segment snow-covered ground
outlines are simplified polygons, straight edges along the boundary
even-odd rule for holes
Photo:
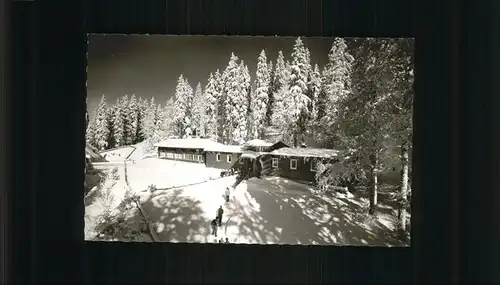
[[[151,241],[151,237],[142,231],[144,224],[144,218],[135,204],[131,202],[123,204],[127,187],[125,181],[124,166],[118,167],[115,179],[111,179],[103,180],[103,184],[99,185],[99,188],[94,191],[89,192],[85,199],[85,240],[95,240],[103,230],[103,225],[107,225],[108,222],[104,221],[105,211],[107,209],[111,211],[110,216],[116,217],[112,225],[116,231],[113,235],[105,237],[104,240],[112,240],[147,241]],[[122,221],[117,221],[117,217],[121,217]]]
[[[203,182],[220,177],[221,169],[206,168],[204,164],[185,162],[154,158],[146,158],[133,163],[127,163],[127,169],[129,185],[134,192],[140,192],[147,189],[150,185],[154,185],[158,189],[163,189],[197,183]]]
[[[355,245],[391,246],[399,243],[384,234],[393,228],[395,219],[389,215],[369,218],[362,214],[366,200],[349,198],[339,195],[332,197],[314,196],[308,186],[280,178],[254,179],[242,182],[232,193],[231,202],[226,204],[223,198],[224,189],[235,181],[233,176],[196,185],[154,193],[141,193],[141,200],[144,208],[156,223],[156,230],[161,240],[165,242],[215,242],[219,238],[228,238],[231,243],[256,244],[280,244]],[[215,218],[217,208],[222,205],[224,210],[223,225],[219,230],[219,234],[217,238],[211,236],[210,221]]]
[[[99,152],[107,161],[112,162],[118,162],[123,161],[136,150],[134,146],[126,146],[124,147],[118,148]]]
[[[395,217],[389,214],[377,214],[374,218],[366,215],[368,203],[367,198],[347,197],[340,194],[330,195],[315,195],[312,188],[307,185],[276,177],[258,179],[254,178],[239,184],[231,193],[231,202],[225,203],[223,196],[225,188],[235,183],[235,176],[220,178],[220,170],[207,168],[202,164],[175,161],[153,158],[147,158],[132,163],[126,162],[128,185],[125,181],[125,170],[123,166],[118,167],[119,178],[113,186],[112,191],[114,196],[113,207],[124,199],[126,186],[139,196],[144,209],[154,222],[158,236],[164,242],[215,242],[219,238],[228,238],[231,243],[252,244],[292,244],[396,246],[400,244],[388,232],[394,231]],[[216,211],[219,206],[224,206],[223,225],[219,230],[217,239],[211,235],[210,222],[216,215]],[[138,221],[144,219],[136,208],[125,213],[127,222],[139,228]],[[98,201],[86,207],[86,218],[98,216],[103,209]],[[157,190],[152,193],[146,190],[149,185],[155,185]],[[92,228],[92,222],[86,222],[86,227]]]
[[[145,158],[146,157],[156,157],[157,153],[155,149],[150,146],[148,142],[145,141],[134,145],[132,146],[135,147],[135,151],[129,156],[129,160],[133,160],[137,161]]]

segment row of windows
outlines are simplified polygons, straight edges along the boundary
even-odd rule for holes
[[[232,155],[230,154],[229,153],[226,157],[226,159],[227,163],[231,163],[232,161]],[[221,155],[222,154],[218,153],[216,155],[216,161],[219,162],[221,161]],[[242,162],[242,158],[240,158],[239,161],[240,165]]]
[[[197,155],[189,154],[185,153],[185,154],[180,153],[160,152],[160,158],[176,159],[187,160],[203,162],[203,156],[201,155]]]
[[[290,166],[289,166],[291,170],[297,170],[297,166],[298,164],[297,159],[290,159]],[[274,168],[278,168],[278,158],[272,158],[272,167]],[[310,171],[316,171],[316,164],[311,162],[310,165]]]

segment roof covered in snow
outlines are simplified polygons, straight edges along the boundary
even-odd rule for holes
[[[244,158],[246,158],[255,159],[261,155],[263,153],[251,151],[246,150],[242,153],[241,157]]]
[[[217,145],[214,145],[204,148],[205,151],[217,152],[234,153],[240,153],[242,152],[242,148],[241,146],[233,145],[226,145],[221,144]]]
[[[244,143],[244,146],[263,147],[265,147],[273,145],[273,143],[268,142],[258,139],[253,139],[255,140],[246,141],[248,142]]]
[[[329,158],[334,158],[338,156],[339,155],[339,151],[330,149],[316,148],[291,148],[285,147],[287,148],[283,148],[277,149],[271,152],[271,154],[276,155],[290,156],[303,157],[308,157]]]
[[[214,147],[224,146],[224,145],[216,142],[209,139],[197,138],[191,138],[179,139],[171,138],[173,139],[168,139],[160,142],[154,145],[156,147],[178,148],[189,149],[204,149]]]

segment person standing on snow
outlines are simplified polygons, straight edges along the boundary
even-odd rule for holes
[[[212,235],[215,235],[213,236],[217,237],[217,219],[213,219],[215,220],[212,220],[211,224],[212,230]]]
[[[223,213],[224,212],[222,208],[222,207],[221,205],[217,211],[217,215],[216,215],[219,227],[221,226]]]
[[[226,187],[225,192],[225,196],[226,202],[229,202],[230,198],[230,188],[228,187]]]
[[[228,238],[226,236],[225,242],[226,244],[230,243]]]

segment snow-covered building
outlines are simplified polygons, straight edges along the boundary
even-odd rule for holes
[[[327,162],[334,163],[339,161],[339,151],[330,149],[302,147],[304,148],[292,148],[286,147],[273,150],[262,158],[271,163],[271,167],[267,169],[268,173],[263,170],[263,175],[274,175],[286,178],[303,181],[312,182],[315,180],[316,168],[318,162]]]
[[[328,162],[336,162],[339,158],[339,151],[328,149],[303,147],[301,148],[292,148],[280,141],[274,143],[261,140],[252,140],[247,142],[241,146],[226,145],[204,138],[190,138],[180,139],[168,139],[156,144],[159,158],[193,162],[198,163],[204,163],[207,167],[223,169],[238,169],[242,171],[244,177],[277,176],[301,181],[314,182],[316,170],[316,165],[319,161]]]
[[[187,138],[183,139],[179,138],[172,138],[160,142],[154,145],[157,149],[159,159],[160,158],[176,160],[193,162],[200,163],[205,163],[205,156],[204,149],[211,146],[217,146],[220,144],[209,139],[199,138]]]
[[[217,168],[221,169],[240,168],[241,162],[241,155],[243,151],[241,146],[229,145],[222,145],[215,146],[213,145],[205,148],[205,163],[207,167]]]
[[[168,139],[156,144],[159,158],[186,161],[198,163],[204,163],[208,167],[227,169],[237,166],[242,151],[240,146],[225,145],[206,138],[177,138],[173,139]]]
[[[280,141],[273,143],[267,142],[260,140],[254,140],[244,143],[242,157],[243,170],[246,177],[277,176],[301,181],[312,182],[315,180],[316,166],[319,161],[328,162],[334,162],[338,161],[339,155],[338,151],[330,149],[304,147],[298,148],[292,148]]]

